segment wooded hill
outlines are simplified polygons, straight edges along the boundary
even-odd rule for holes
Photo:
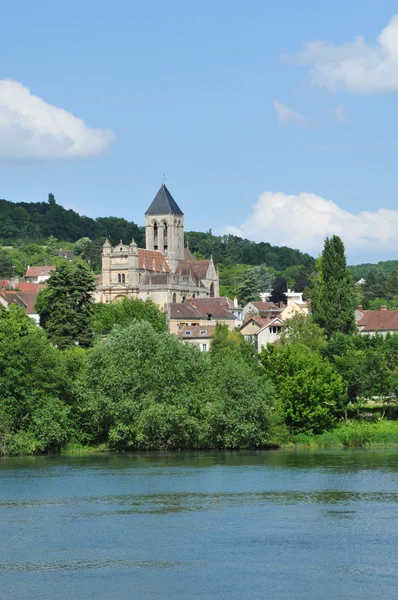
[[[108,238],[112,244],[117,244],[121,238],[127,243],[133,238],[141,248],[145,245],[145,237],[144,228],[123,218],[115,217],[100,217],[95,219],[80,215],[57,204],[54,196],[50,193],[48,202],[34,203],[19,202],[15,203],[5,200],[0,200],[0,243],[4,246],[20,246],[21,242],[43,244],[51,236],[66,242],[75,242],[81,238],[88,237],[93,241]],[[312,271],[315,266],[314,258],[297,250],[286,247],[277,247],[265,242],[257,243],[233,235],[215,236],[210,231],[206,233],[198,232],[187,232],[186,237],[190,250],[200,256],[208,258],[212,255],[217,264],[231,265],[242,264],[254,266],[264,264],[278,271],[283,271],[289,267],[303,265],[306,271]]]

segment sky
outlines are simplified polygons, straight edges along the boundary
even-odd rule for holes
[[[0,198],[31,202],[45,201],[49,192],[54,193],[58,203],[92,217],[115,215],[144,225],[144,213],[165,177],[166,185],[185,214],[186,230],[211,231],[218,234],[233,233],[257,241],[290,246],[319,256],[325,236],[337,234],[343,238],[350,264],[398,258],[397,156],[398,152],[398,5],[390,0],[354,0],[329,3],[312,0],[273,2],[261,0],[202,0],[198,3],[179,0],[86,0],[62,2],[15,0],[2,5],[0,48]]]

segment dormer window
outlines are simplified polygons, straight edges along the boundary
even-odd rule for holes
[[[191,334],[192,332],[188,330],[189,331],[185,331],[185,336],[191,336]]]
[[[201,330],[200,333],[201,337],[202,336],[206,335],[207,331],[205,330]]]

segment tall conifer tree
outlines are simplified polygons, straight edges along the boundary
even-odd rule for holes
[[[347,334],[353,333],[356,327],[354,314],[355,308],[355,292],[353,280],[347,268],[344,245],[340,237],[335,235],[330,238],[326,238],[322,255],[317,263],[318,275],[313,281],[311,293],[311,303],[314,321],[325,330],[330,339],[335,331]]]

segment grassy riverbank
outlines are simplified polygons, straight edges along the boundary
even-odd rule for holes
[[[319,435],[314,435],[298,434],[291,439],[291,443],[296,447],[312,447],[316,448],[345,447],[388,446],[398,446],[398,421],[381,420],[377,422],[367,422],[349,421],[339,425],[335,429]]]

